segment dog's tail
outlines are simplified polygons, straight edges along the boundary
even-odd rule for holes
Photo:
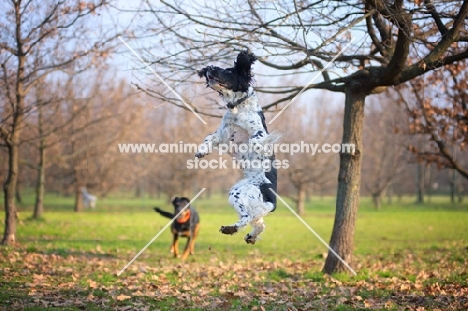
[[[274,131],[270,133],[269,134],[265,139],[265,144],[273,144],[277,143],[281,140],[282,136],[282,134],[276,131]]]
[[[158,207],[154,207],[155,212],[159,213],[160,215],[170,219],[172,219],[176,216],[173,214],[162,210]]]
[[[275,144],[276,144],[281,140],[282,134],[278,132],[275,131],[268,134],[264,139],[259,142],[255,142],[255,146],[262,145],[258,148],[254,147],[255,151],[260,153],[269,157],[274,156]]]

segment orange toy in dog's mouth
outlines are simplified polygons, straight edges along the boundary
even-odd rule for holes
[[[186,215],[182,215],[176,219],[177,223],[183,223],[187,222],[190,218],[190,210],[188,210],[188,212],[184,214]]]

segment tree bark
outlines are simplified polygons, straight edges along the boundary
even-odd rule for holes
[[[45,177],[45,139],[43,136],[42,110],[42,106],[40,104],[38,107],[38,129],[40,138],[39,141],[39,147],[38,149],[39,153],[38,174],[36,184],[36,196],[34,208],[33,218],[37,219],[41,218],[44,210],[43,205]]]
[[[17,182],[18,176],[18,144],[13,144],[11,145],[7,145],[8,154],[9,158],[9,168],[6,180],[4,184],[4,201],[6,217],[5,218],[5,226],[3,238],[2,243],[4,245],[9,245],[13,244],[16,240],[16,236],[17,214],[15,202],[15,190]]]
[[[83,209],[83,199],[81,193],[81,189],[83,181],[82,175],[80,173],[81,170],[77,167],[80,165],[74,161],[76,160],[72,159],[72,165],[74,180],[73,179],[75,190],[75,197],[74,212],[81,212]],[[74,151],[76,146],[75,145],[75,141],[73,141],[71,145],[72,153],[72,155]]]
[[[45,183],[45,153],[44,142],[41,138],[39,149],[39,156],[38,173],[36,185],[36,196],[33,217],[34,219],[38,219],[42,217],[44,209],[43,206],[44,191]]]
[[[19,146],[21,130],[23,126],[24,114],[24,101],[25,97],[24,90],[24,82],[26,58],[23,50],[23,46],[21,30],[21,23],[20,2],[15,2],[15,14],[16,26],[15,30],[17,51],[17,62],[18,60],[15,87],[15,107],[13,107],[13,117],[11,129],[11,135],[6,143],[8,152],[8,169],[7,178],[4,184],[5,223],[4,234],[1,244],[6,245],[13,244],[16,240],[17,214],[15,202],[16,187],[18,179],[19,159]]]
[[[138,182],[136,186],[135,191],[134,197],[137,198],[141,198],[142,196],[142,188],[140,183]]]
[[[81,212],[83,209],[83,201],[81,193],[81,186],[77,183],[75,186],[75,199],[74,212]]]
[[[22,197],[19,183],[17,183],[17,186],[15,188],[15,198],[17,203],[22,204]]]
[[[349,264],[352,258],[355,225],[359,202],[361,169],[362,159],[362,132],[364,116],[364,110],[365,100],[367,93],[359,82],[354,82],[347,86],[346,93],[342,143],[345,144],[354,144],[355,148],[354,153],[340,153],[340,166],[338,178],[338,184],[335,219],[330,243],[330,247],[345,261]],[[324,273],[331,274],[337,272],[347,271],[346,267],[334,254],[329,251],[324,268]]]
[[[306,193],[305,188],[303,185],[299,185],[298,189],[297,206],[297,211],[298,215],[303,216],[305,213],[305,201]]]
[[[457,191],[457,187],[456,172],[455,170],[451,170],[452,175],[451,178],[452,178],[451,182],[449,182],[451,190],[450,192],[451,194],[451,203],[454,204],[456,203]]]
[[[425,186],[424,188],[425,180],[425,168],[423,163],[419,163],[417,169],[417,179],[418,177],[417,184],[417,199],[416,203],[419,204],[423,204],[424,202],[424,194]]]
[[[382,197],[381,193],[375,193],[373,194],[372,195],[373,203],[375,208],[377,209],[375,210],[380,210],[381,208],[381,197]]]
[[[387,195],[388,201],[387,199],[388,204],[392,204],[393,202],[393,181],[389,186],[387,193]]]

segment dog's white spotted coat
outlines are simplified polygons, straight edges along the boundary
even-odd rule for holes
[[[227,110],[218,129],[207,136],[199,147],[196,157],[203,157],[213,148],[223,144],[247,144],[251,145],[258,144],[272,144],[278,141],[280,135],[268,133],[264,125],[262,109],[252,86],[249,86],[247,92],[235,92],[227,88],[215,79],[211,79],[210,66],[204,72],[208,85],[219,93],[226,104],[232,104],[244,99],[241,103],[232,108]],[[230,154],[237,159],[246,161],[248,165],[241,165],[245,177],[238,182],[230,189],[228,202],[238,211],[239,221],[228,227],[233,228],[232,234],[250,223],[253,229],[244,239],[253,245],[265,228],[263,217],[276,208],[272,202],[265,202],[260,188],[261,184],[271,184],[270,180],[266,177],[263,166],[251,166],[254,160],[261,162],[271,161],[269,155],[250,150],[243,153],[238,151]]]

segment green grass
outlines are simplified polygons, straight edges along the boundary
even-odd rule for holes
[[[62,255],[77,252],[97,251],[107,253],[137,252],[167,224],[167,220],[152,212],[152,207],[157,205],[168,210],[172,209],[165,199],[114,197],[99,199],[97,210],[78,213],[72,212],[73,199],[48,195],[45,199],[46,212],[41,220],[31,220],[32,207],[26,204],[33,202],[33,195],[24,195],[24,205],[19,208],[21,221],[18,227],[18,241],[31,249],[44,250]],[[468,231],[465,226],[468,221],[468,208],[466,204],[453,205],[448,202],[448,198],[435,197],[426,205],[414,205],[414,198],[403,198],[399,203],[396,199],[392,205],[384,204],[382,210],[377,211],[372,207],[368,198],[362,198],[355,231],[355,254],[379,256],[384,255],[396,255],[403,250],[444,249],[450,248],[452,243],[468,240]],[[263,256],[280,259],[287,255],[289,259],[294,260],[312,257],[319,258],[328,251],[326,247],[284,206],[280,202],[276,211],[265,218],[267,227],[261,241],[253,247],[246,246],[243,241],[244,232],[233,236],[224,236],[218,233],[219,226],[236,222],[236,213],[226,202],[226,198],[220,195],[197,200],[194,204],[201,214],[202,225],[196,247],[198,260],[203,261],[215,256],[222,258],[230,257],[241,258],[250,255]],[[329,240],[334,218],[334,200],[328,197],[323,199],[315,198],[307,202],[305,220],[325,241]],[[155,258],[168,256],[167,252],[171,239],[170,232],[164,232],[149,248],[149,252]],[[0,222],[3,223],[4,214],[0,213]],[[184,247],[184,239],[179,247]]]
[[[18,240],[32,248],[42,249],[46,246],[53,246],[59,252],[65,252],[69,249],[80,251],[101,249],[105,252],[114,251],[139,250],[166,225],[167,221],[153,212],[142,213],[99,213],[87,212],[83,213],[63,212],[47,213],[45,222],[23,221],[18,227]],[[445,248],[450,247],[450,242],[468,240],[468,234],[466,227],[468,216],[467,212],[444,212],[429,211],[420,213],[396,212],[361,213],[357,221],[355,237],[355,253],[362,254],[396,253],[402,249]],[[244,256],[252,252],[272,256],[281,256],[287,253],[291,259],[315,256],[327,251],[321,242],[290,213],[279,208],[276,212],[266,217],[267,227],[261,241],[253,247],[247,247],[242,240],[244,233],[231,236],[224,236],[218,233],[219,226],[236,222],[236,214],[230,210],[225,213],[214,214],[201,213],[202,225],[197,245],[200,255],[209,255],[214,253],[239,255]],[[329,238],[334,219],[321,213],[309,213],[303,218],[326,242]],[[166,251],[171,239],[170,233],[166,232],[152,244],[151,249]]]
[[[72,212],[73,198],[66,198],[47,195],[45,201],[46,212],[43,219],[38,221],[30,219],[31,206],[24,205],[19,208],[21,222],[18,228],[18,240],[31,248],[53,248],[56,252],[100,250],[107,252],[138,251],[168,222],[164,219],[152,211],[152,207],[156,205],[171,211],[171,206],[163,199],[153,199],[149,198],[137,199],[112,197],[98,200],[98,210],[79,213]],[[465,204],[453,205],[448,202],[448,198],[434,197],[432,202],[422,206],[412,204],[414,198],[403,198],[401,202],[394,201],[393,205],[384,205],[381,211],[374,210],[368,198],[362,198],[355,233],[355,254],[395,254],[405,249],[449,248],[452,242],[466,241],[468,237],[466,226],[468,218],[468,208]],[[267,228],[260,242],[253,247],[245,246],[242,240],[244,233],[238,234],[231,237],[222,235],[217,232],[220,226],[235,222],[237,216],[224,197],[218,195],[208,199],[203,197],[194,204],[201,214],[202,227],[197,245],[198,256],[205,260],[214,254],[220,255],[245,256],[251,254],[281,258],[286,253],[290,259],[304,258],[319,255],[327,252],[325,246],[280,203],[276,211],[266,217]],[[307,202],[305,220],[325,241],[329,240],[334,218],[334,202],[332,198],[318,198]],[[152,253],[166,254],[171,237],[167,231],[149,247]],[[25,196],[23,204],[32,201],[31,196]],[[0,220],[3,224],[4,215],[2,212]]]

